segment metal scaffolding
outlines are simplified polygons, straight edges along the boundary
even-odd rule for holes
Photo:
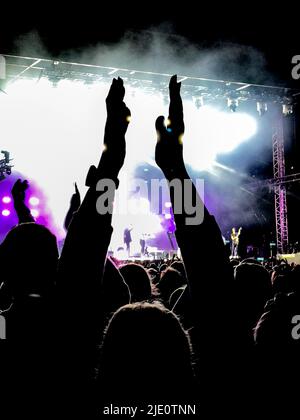
[[[20,79],[33,79],[38,82],[42,79],[46,78],[53,83],[54,86],[63,80],[71,80],[75,82],[81,82],[88,84],[107,82],[111,82],[112,77],[122,77],[126,84],[130,88],[140,88],[151,93],[166,92],[168,88],[169,80],[172,74],[146,71],[139,69],[105,66],[98,64],[86,64],[34,57],[27,57],[3,54],[6,64],[6,84],[9,85]],[[229,99],[240,102],[249,101],[265,103],[283,103],[288,98],[293,101],[300,96],[300,90],[284,86],[278,86],[258,84],[238,81],[203,78],[195,75],[182,75],[178,74],[178,81],[182,82],[181,93],[183,97],[204,100],[205,104],[218,100]]]
[[[273,134],[272,138],[273,148],[273,160],[274,190],[275,213],[276,231],[277,253],[280,254],[286,254],[288,247],[288,224],[287,211],[286,190],[286,186],[284,182],[282,182],[285,178],[285,167],[284,144],[283,117],[281,112],[276,112],[273,125]]]

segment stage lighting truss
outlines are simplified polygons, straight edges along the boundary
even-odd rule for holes
[[[120,68],[89,64],[77,63],[62,61],[38,58],[9,55],[4,55],[6,64],[6,86],[20,79],[32,79],[38,80],[45,78],[52,82],[54,87],[62,80],[67,80],[84,83],[90,85],[97,83],[110,83],[113,77],[122,77],[129,89],[141,89],[151,94],[159,93],[166,94],[171,74],[143,71],[132,69]],[[281,104],[284,115],[292,114],[293,106],[300,97],[300,90],[282,86],[265,85],[241,82],[211,79],[182,75],[177,76],[182,85],[181,91],[183,99],[192,99],[198,108],[216,101],[225,101],[232,111],[236,111],[238,106],[245,101],[252,101],[256,103],[259,114],[263,115],[267,109],[267,104],[272,103]]]
[[[11,161],[9,152],[5,151],[1,151],[1,152],[3,155],[3,159],[0,159],[0,181],[4,179],[5,179],[5,175],[11,175],[11,173],[13,165],[10,164]]]

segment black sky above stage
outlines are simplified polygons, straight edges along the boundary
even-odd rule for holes
[[[104,6],[102,2],[87,2],[70,4],[62,10],[62,4],[53,2],[39,3],[33,6],[25,5],[17,5],[6,11],[1,5],[0,30],[0,53],[19,54],[18,44],[24,35],[32,31],[38,34],[48,54],[53,58],[58,57],[68,51],[79,52],[102,43],[113,45],[119,43],[127,32],[137,33],[144,31],[157,31],[165,36],[184,37],[193,44],[206,49],[235,44],[254,47],[264,55],[266,64],[266,73],[272,75],[272,84],[300,88],[300,80],[293,80],[291,75],[292,65],[291,61],[293,56],[300,55],[300,20],[295,4],[289,3],[263,5],[262,2],[250,2],[246,4],[229,2],[220,4],[214,1],[211,5],[195,2],[164,3],[159,5],[149,2],[113,4]],[[300,172],[300,162],[299,119],[299,107],[295,106],[293,123],[286,129],[289,136],[286,146],[286,165],[288,174]],[[298,221],[300,206],[300,190],[299,185],[294,184],[287,187],[290,234],[290,240],[300,239],[300,227]],[[258,205],[255,214],[269,214],[270,218],[257,220],[256,236],[258,230],[265,230],[274,234],[272,193],[265,191],[257,199]],[[261,162],[254,158],[254,164],[248,169],[250,177],[265,178],[272,177],[272,150],[270,141],[270,160]],[[222,162],[230,166],[236,157],[234,153],[229,157]],[[240,80],[247,82],[241,73]],[[245,149],[244,153],[252,153]],[[236,73],[232,76],[236,79]]]
[[[292,3],[267,5],[253,1],[247,4],[230,2],[218,3],[185,2],[183,4],[172,2],[142,2],[138,3],[130,2],[110,2],[86,2],[82,4],[74,2],[64,6],[62,2],[57,3],[53,1],[45,4],[41,2],[33,5],[29,3],[12,6],[1,5],[0,26],[0,47],[3,52],[11,52],[15,47],[17,38],[23,34],[33,30],[37,31],[48,51],[55,56],[69,49],[81,49],[103,42],[117,43],[127,31],[138,31],[153,29],[186,37],[189,41],[205,47],[209,47],[219,43],[231,42],[246,45],[250,45],[262,51],[265,55],[270,71],[278,76],[278,80],[287,81],[292,85],[290,60],[292,56],[299,53],[299,18],[295,7]],[[164,28],[158,27],[164,23]]]

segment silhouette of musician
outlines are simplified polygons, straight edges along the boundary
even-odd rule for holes
[[[146,247],[146,240],[144,234],[140,240],[141,254],[141,256],[145,255]]]
[[[124,239],[124,243],[126,246],[127,254],[128,252],[128,258],[130,255],[130,248],[132,240],[131,233],[131,232],[133,228],[131,226],[124,229],[124,236],[123,234]]]

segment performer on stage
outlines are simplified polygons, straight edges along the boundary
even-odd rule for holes
[[[127,254],[128,252],[128,258],[130,255],[130,245],[132,241],[131,232],[133,228],[132,227],[132,226],[127,227],[129,228],[125,228],[124,233],[124,242],[126,246]]]
[[[231,234],[231,242],[232,240],[231,249],[231,256],[234,257],[238,257],[239,235],[240,236],[242,229],[242,227],[239,228],[238,232],[236,232],[236,230],[233,226]]]
[[[140,240],[141,252],[141,256],[144,256],[145,255],[146,245],[146,236],[147,235],[143,234]]]

